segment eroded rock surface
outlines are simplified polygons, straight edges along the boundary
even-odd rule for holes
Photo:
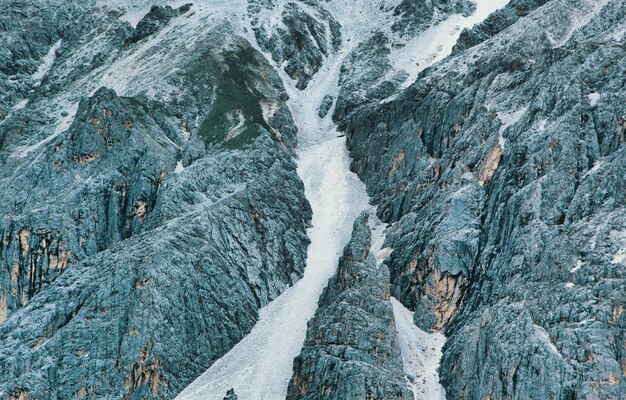
[[[444,330],[449,337],[440,370],[448,398],[470,399],[621,398],[625,390],[623,327],[624,284],[623,231],[626,215],[624,204],[624,100],[624,1],[595,2],[582,1],[517,2],[502,12],[520,14],[513,20],[493,16],[488,23],[499,24],[472,47],[457,46],[458,53],[422,72],[410,88],[393,100],[368,106],[344,120],[355,171],[364,179],[384,221],[392,224],[385,243],[394,249],[389,261],[393,295],[415,311],[416,324],[425,329]]]
[[[316,399],[321,398],[344,399],[412,399],[413,395],[402,375],[402,362],[398,345],[395,336],[395,325],[392,306],[389,301],[389,280],[386,266],[377,266],[374,257],[370,252],[371,236],[368,220],[368,216],[365,212],[354,223],[352,239],[345,249],[336,273],[320,298],[319,307],[313,319],[309,321],[305,343],[301,353],[294,361],[294,374],[289,386],[287,399]]]
[[[148,35],[133,46],[123,46],[133,30],[114,13],[101,14],[85,5],[81,12],[93,11],[92,28],[82,40],[66,35],[57,51],[51,45],[43,80],[47,97],[35,90],[24,107],[13,109],[0,124],[0,233],[0,371],[0,397],[37,399],[66,398],[165,399],[174,396],[250,331],[258,317],[258,310],[302,277],[308,240],[305,231],[311,214],[295,164],[296,129],[285,103],[287,96],[277,74],[262,55],[221,20],[194,34],[190,50],[180,45],[180,33]],[[76,61],[104,50],[103,65],[76,69]],[[203,16],[186,13],[168,24],[192,24]],[[17,15],[24,6],[18,3],[7,11]],[[155,56],[168,62],[152,63]]]

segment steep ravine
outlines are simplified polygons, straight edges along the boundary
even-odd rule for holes
[[[360,10],[356,4],[352,7],[330,6],[341,25],[341,46],[328,53],[312,78],[307,78],[306,87],[283,71],[279,63],[273,64],[281,76],[289,96],[288,105],[298,128],[298,173],[305,185],[305,194],[311,205],[313,213],[312,226],[307,232],[311,241],[304,278],[260,311],[260,319],[251,333],[181,393],[177,399],[221,399],[231,387],[241,399],[265,399],[284,398],[287,393],[287,385],[292,375],[292,362],[303,346],[308,321],[315,313],[320,295],[335,270],[344,246],[348,244],[353,220],[364,210],[373,210],[363,184],[351,170],[345,140],[339,133],[331,117],[335,109],[334,102],[323,113],[318,111],[327,100],[341,97],[341,84],[352,84],[343,76],[347,63],[363,57],[360,47],[368,36],[388,23],[375,13],[371,2],[364,1]],[[389,305],[389,314],[401,319],[399,334],[407,385],[417,398],[426,395],[442,396],[444,392],[438,382],[437,368],[444,338],[407,327],[406,316],[410,312],[397,303],[393,308]],[[476,13],[467,18],[456,14],[450,20],[434,24],[430,29],[416,35],[403,49],[420,54],[430,49],[430,58],[418,56],[414,66],[394,59],[393,53],[389,57],[395,63],[386,66],[408,70],[409,76],[448,55],[462,27],[474,25],[507,2],[490,3],[479,2]],[[426,342],[416,344],[413,333]],[[253,43],[260,36],[247,37]],[[430,41],[434,36],[438,39],[434,46]],[[388,55],[383,53],[376,56],[386,59]],[[272,61],[272,55],[266,54],[268,60]],[[358,11],[359,18],[351,18]],[[395,333],[394,329],[384,335]]]
[[[350,239],[352,222],[362,211],[370,209],[364,185],[349,168],[351,160],[348,156],[344,138],[339,138],[329,115],[320,119],[317,110],[323,99],[337,84],[337,71],[341,58],[337,57],[332,61],[327,63],[303,91],[294,87],[295,82],[283,75],[283,80],[290,96],[288,104],[299,130],[298,173],[305,186],[305,194],[310,203],[313,212],[312,225],[307,232],[311,240],[304,277],[260,312],[260,318],[251,333],[181,393],[176,399],[222,399],[229,389],[233,387],[240,399],[271,399],[286,398],[288,382],[291,378],[293,360],[299,354],[306,334],[307,322],[315,313],[319,296],[334,272],[343,249]]]

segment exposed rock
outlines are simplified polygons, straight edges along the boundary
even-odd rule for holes
[[[623,315],[619,310],[624,303],[623,226],[626,221],[624,202],[624,110],[623,70],[625,60],[623,30],[626,8],[623,0],[605,2],[554,0],[524,17],[496,22],[501,25],[477,44],[422,72],[409,90],[385,103],[367,105],[349,115],[334,114],[346,129],[354,169],[363,178],[384,222],[392,223],[385,244],[394,249],[389,260],[393,295],[411,308],[420,327],[446,331],[448,338],[440,371],[448,398],[473,399],[620,398],[626,389],[624,376]],[[534,10],[538,2],[514,2],[514,10]]]
[[[453,49],[453,53],[459,52],[476,45],[499,33],[513,24],[520,18],[525,16],[550,0],[511,0],[506,6],[489,15],[486,19],[470,29],[464,29],[461,33],[459,39]]]
[[[334,103],[334,97],[330,95],[326,95],[320,105],[318,112],[318,116],[321,118],[325,118],[328,113],[332,107]]]
[[[272,11],[278,4],[270,0],[251,0],[248,7],[252,16],[252,25],[258,42],[263,50],[271,53],[273,61],[279,64],[284,63],[284,71],[293,79],[297,80],[299,89],[306,88],[310,80],[318,71],[324,60],[333,50],[337,50],[341,42],[340,25],[324,7],[316,2],[309,2],[305,6],[295,2],[288,2],[282,10],[278,26],[274,26],[272,21],[264,18],[264,12]]]
[[[345,249],[336,274],[330,281],[319,301],[319,307],[313,319],[309,321],[306,340],[302,351],[294,362],[294,374],[289,386],[287,399],[316,399],[320,398],[345,399],[412,399],[413,395],[402,375],[402,362],[395,334],[395,325],[392,307],[389,301],[389,281],[387,268],[383,265],[378,267],[370,250],[371,235],[368,223],[368,216],[365,212],[355,221],[352,239]]]
[[[0,393],[31,399],[68,398],[170,399],[250,331],[258,317],[258,310],[302,277],[308,241],[305,232],[311,214],[295,164],[296,129],[284,101],[288,98],[276,73],[266,60],[226,24],[219,23],[201,32],[192,51],[178,46],[178,34],[146,40],[147,55],[132,48],[122,50],[126,34],[120,35],[120,27],[129,25],[110,16],[95,13],[94,28],[83,40],[68,36],[52,59],[46,79],[54,80],[46,95],[33,93],[27,106],[8,115],[0,124],[0,343]],[[76,67],[72,55],[79,61],[91,54],[84,47],[94,47],[94,53],[109,52],[105,61],[119,67],[132,58],[133,69],[112,70]],[[148,64],[143,58],[156,54],[171,64]],[[260,104],[273,103],[272,115],[264,115]],[[119,90],[98,87],[98,82],[108,82]],[[54,108],[76,100],[76,107]],[[242,115],[242,120],[232,121],[232,115]],[[234,102],[232,88],[240,90]]]
[[[173,9],[169,6],[163,6],[153,5],[149,12],[139,21],[132,36],[126,40],[126,44],[130,44],[135,43],[147,37],[156,33],[160,30],[172,19],[189,11],[192,5],[191,3],[182,6],[176,9]]]
[[[394,10],[394,15],[399,18],[392,24],[392,30],[401,34],[401,35],[414,34],[425,29],[431,25],[433,21],[437,22],[445,18],[451,14],[458,14],[469,15],[477,8],[473,2],[466,0],[437,0],[421,1],[403,0]]]

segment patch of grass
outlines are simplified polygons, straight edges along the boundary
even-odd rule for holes
[[[216,84],[215,99],[208,114],[199,128],[199,135],[210,143],[220,142],[229,147],[241,147],[250,142],[261,133],[261,128],[271,131],[269,127],[265,121],[259,101],[265,97],[254,88],[255,79],[259,79],[258,74],[255,73],[254,68],[258,68],[258,63],[254,56],[254,50],[250,48],[241,48],[234,52],[226,55],[227,68],[218,78]],[[239,123],[238,112],[246,119],[243,132],[227,141],[228,133]]]

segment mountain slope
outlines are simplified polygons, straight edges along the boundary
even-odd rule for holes
[[[111,1],[94,0],[69,2],[35,0],[0,3],[0,331],[0,397],[11,399],[95,398],[154,399],[400,398],[442,396],[451,399],[621,399],[626,392],[625,247],[626,7],[624,0],[359,0]]]
[[[623,343],[624,266],[620,259],[624,218],[623,112],[624,96],[624,2],[552,1],[509,26],[496,35],[422,72],[412,86],[391,102],[371,106],[345,121],[354,170],[364,179],[384,221],[393,224],[387,234],[386,245],[394,249],[390,261],[393,295],[416,311],[416,323],[423,328],[444,329],[449,336],[440,373],[449,398],[564,398],[619,398],[624,392]]]

